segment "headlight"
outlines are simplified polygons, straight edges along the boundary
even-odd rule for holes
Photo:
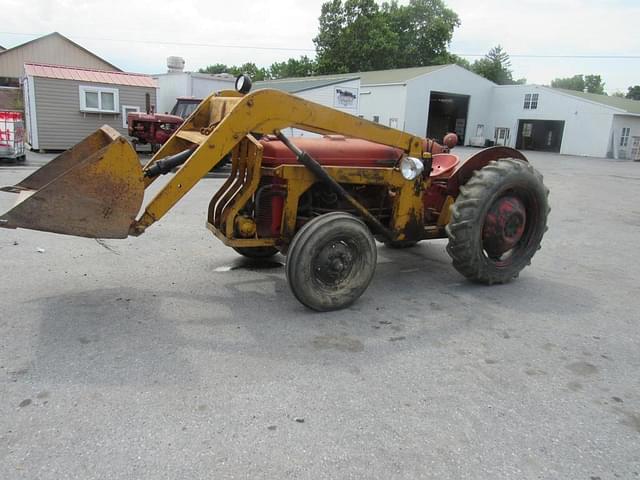
[[[249,76],[245,74],[241,74],[236,78],[235,85],[236,90],[240,93],[245,94],[249,92],[252,86],[251,80]]]
[[[410,181],[416,179],[423,172],[424,168],[424,164],[419,159],[412,157],[405,156],[400,163],[400,170],[402,175],[405,179]]]

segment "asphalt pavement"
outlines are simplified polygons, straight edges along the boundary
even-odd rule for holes
[[[0,479],[413,479],[640,479],[640,163],[531,153],[527,154],[551,190],[550,228],[532,264],[511,284],[489,287],[469,283],[453,269],[443,241],[423,242],[413,249],[396,251],[380,246],[376,276],[360,300],[347,310],[321,314],[307,311],[288,290],[280,255],[265,264],[250,263],[222,244],[203,226],[209,198],[223,180],[205,177],[169,214],[140,237],[102,242],[32,231],[0,229]],[[0,185],[14,184],[50,158],[30,154],[26,165],[0,165]],[[16,197],[0,192],[0,211],[9,209]],[[464,157],[475,150],[461,149]]]

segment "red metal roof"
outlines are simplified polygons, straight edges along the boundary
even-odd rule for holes
[[[152,77],[141,74],[123,72],[107,71],[56,65],[29,63],[25,63],[24,66],[26,75],[30,76],[97,83],[134,86],[155,88],[158,86],[156,81]]]

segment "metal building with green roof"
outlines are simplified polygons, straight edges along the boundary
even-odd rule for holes
[[[516,85],[500,86],[457,65],[432,66],[276,80],[256,83],[256,88],[273,88],[280,89],[379,123],[415,134],[441,140],[447,132],[457,132],[461,144],[477,146],[500,144],[526,150],[550,151],[562,154],[640,160],[640,101],[533,85]]]

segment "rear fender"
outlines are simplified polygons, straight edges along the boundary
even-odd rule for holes
[[[457,168],[448,179],[447,184],[447,195],[458,196],[460,187],[466,183],[471,177],[475,171],[480,169],[487,165],[492,161],[504,158],[513,158],[522,160],[528,162],[525,156],[519,151],[513,148],[502,146],[496,146],[484,149],[475,154]]]

